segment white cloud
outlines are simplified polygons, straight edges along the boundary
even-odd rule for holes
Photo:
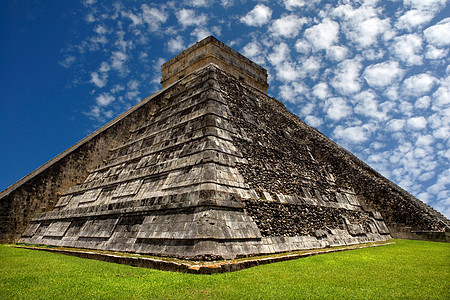
[[[192,31],[191,35],[196,37],[196,41],[199,41],[211,35],[211,32],[207,29],[203,27],[197,27]]]
[[[142,15],[137,15],[129,11],[124,11],[123,10],[122,15],[128,18],[132,21],[132,25],[134,26],[138,26],[142,24],[143,24],[143,19]]]
[[[165,12],[156,8],[150,8],[148,5],[144,4],[141,6],[143,13],[143,18],[144,22],[148,24],[150,31],[155,31],[159,30],[162,23],[165,23],[169,15]]]
[[[103,73],[104,74],[100,75],[96,72],[92,72],[91,74],[91,78],[90,82],[91,82],[97,86],[99,88],[101,88],[105,86],[107,81],[107,75]]]
[[[414,105],[417,109],[426,109],[430,106],[431,98],[428,96],[424,96],[418,99],[417,99]]]
[[[448,48],[439,49],[431,45],[428,45],[426,48],[426,52],[425,56],[427,59],[431,59],[433,60],[437,59],[441,59],[447,56],[448,52]]]
[[[108,105],[115,100],[115,97],[111,95],[108,93],[103,93],[96,98],[97,105],[102,106],[106,106]]]
[[[390,33],[390,24],[388,19],[382,19],[378,18],[378,9],[374,8],[369,5],[362,5],[355,10],[351,5],[347,4],[345,5],[340,5],[332,11],[332,15],[342,19],[342,31],[352,42],[356,44],[358,48],[366,48],[376,43],[378,38],[380,35]]]
[[[356,59],[349,59],[340,63],[335,71],[335,75],[330,84],[335,88],[335,90],[342,94],[346,95],[354,93],[359,91],[361,86],[359,72],[362,66],[360,62]]]
[[[204,14],[197,15],[194,9],[182,9],[181,10],[176,12],[176,16],[178,20],[179,23],[184,27],[192,26],[194,25],[198,26],[202,26],[206,24],[208,19],[206,15]]]
[[[280,88],[280,94],[283,100],[293,103],[297,103],[301,101],[304,97],[301,97],[307,93],[307,88],[305,84],[298,82],[290,82],[292,83],[282,85]]]
[[[349,53],[348,48],[347,48],[343,46],[331,46],[331,47],[327,49],[327,56],[331,59],[335,61],[340,61],[344,60],[347,57],[348,51]]]
[[[323,124],[323,120],[322,119],[312,115],[309,115],[305,117],[305,122],[310,126],[314,127],[318,127],[322,125]]]
[[[384,86],[390,85],[399,80],[401,80],[404,74],[404,70],[399,66],[398,62],[394,61],[387,61],[382,63],[370,65],[364,71],[363,76],[367,82],[370,86],[379,88]]]
[[[448,108],[450,104],[450,86],[441,85],[433,94],[433,104],[432,109],[436,111],[439,111],[444,112],[443,109],[447,107]],[[448,116],[449,116],[450,119],[450,113]]]
[[[106,62],[102,62],[100,66],[99,71],[100,72],[104,73],[110,71],[110,67],[108,63]]]
[[[290,50],[287,44],[285,43],[279,43],[273,47],[273,52],[269,54],[268,58],[269,62],[273,65],[278,65],[285,61],[291,60],[290,59]]]
[[[296,9],[300,7],[303,7],[306,3],[306,1],[304,0],[283,0],[283,2],[287,10],[291,10],[291,11]]]
[[[279,36],[287,38],[292,38],[296,37],[299,33],[303,25],[307,23],[307,18],[301,18],[296,15],[288,15],[274,21],[271,25],[269,31],[275,36]]]
[[[312,94],[316,97],[323,100],[324,99],[328,98],[330,95],[329,89],[327,84],[325,82],[321,82],[316,85],[315,85],[313,89]]]
[[[335,138],[351,143],[361,143],[366,141],[369,139],[370,135],[369,131],[364,127],[358,126],[347,127],[347,128],[344,127],[340,125],[334,129],[333,133],[335,137]]]
[[[186,3],[191,6],[198,7],[205,7],[209,6],[212,2],[211,1],[203,0],[187,0]]]
[[[439,47],[447,46],[450,45],[450,18],[446,18],[437,24],[433,26],[428,27],[424,32],[424,35],[426,39],[429,43]]]
[[[128,57],[125,53],[118,51],[116,51],[112,53],[112,57],[111,58],[112,60],[111,67],[119,71],[124,71],[124,64]]]
[[[309,53],[311,49],[311,45],[306,41],[302,39],[299,39],[296,43],[295,45],[296,51],[300,53],[307,54]]]
[[[244,46],[244,47],[241,52],[243,55],[249,58],[258,64],[264,64],[266,60],[265,57],[266,57],[265,50],[258,41],[253,41]]]
[[[324,19],[321,23],[311,27],[305,30],[304,35],[307,40],[308,40],[315,50],[328,50],[333,44],[337,42],[338,38],[339,30],[339,24],[329,19]]]
[[[241,17],[240,21],[245,24],[251,26],[261,26],[267,23],[270,19],[272,15],[272,10],[268,7],[262,4],[257,4],[254,8],[243,17]]]
[[[429,11],[415,10],[410,10],[400,17],[396,23],[396,27],[400,29],[405,29],[410,30],[410,31],[416,27],[419,27],[429,22],[434,17],[433,13]]]
[[[425,73],[415,75],[408,78],[403,82],[403,93],[407,95],[410,95],[418,97],[430,91],[434,85],[436,81],[436,78]]]
[[[390,108],[391,107],[383,107],[385,110],[380,110],[379,105],[376,94],[371,91],[365,91],[356,95],[355,98],[356,104],[354,108],[355,113],[371,118],[377,119],[381,120],[386,118],[387,114],[386,110]]]
[[[348,116],[352,113],[352,109],[343,98],[337,97],[333,98],[330,98],[325,101],[324,111],[326,112],[328,118],[337,121]]]
[[[369,48],[371,49],[366,49],[362,51],[362,54],[366,60],[381,60],[384,56],[386,52],[382,49],[384,48],[375,48],[377,49]]]
[[[301,73],[298,68],[296,64],[291,62],[283,62],[283,63],[276,66],[277,76],[277,78],[284,82],[288,82],[297,80],[301,75]]]
[[[221,6],[225,8],[226,8],[230,7],[234,5],[234,0],[221,0]]]
[[[388,130],[396,132],[401,130],[403,129],[406,122],[402,119],[391,119],[386,125]]]
[[[391,49],[396,56],[403,62],[407,65],[422,65],[422,57],[421,53],[422,49],[422,41],[421,37],[417,34],[406,34],[408,35],[403,35],[395,38]]]
[[[97,34],[102,35],[106,33],[108,32],[106,31],[108,31],[106,27],[102,25],[97,25],[95,29],[94,30]]]
[[[409,6],[415,9],[426,10],[433,11],[437,11],[445,7],[447,0],[404,0],[404,4],[405,6]]]
[[[71,67],[74,62],[76,61],[76,57],[72,55],[68,55],[70,56],[66,56],[64,60],[60,62],[60,66],[61,64],[64,68],[68,68]]]
[[[413,117],[407,120],[407,123],[408,127],[415,131],[424,129],[427,125],[427,120],[422,116],[418,117]]]
[[[302,75],[303,73],[309,75],[310,78],[316,78],[319,73],[319,71],[321,67],[321,61],[319,58],[315,57],[309,57],[302,61],[302,63],[300,68]]]

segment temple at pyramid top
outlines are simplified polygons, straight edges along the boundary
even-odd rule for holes
[[[263,68],[250,60],[212,36],[208,36],[165,63],[161,66],[162,76],[161,83],[163,89],[187,75],[212,63],[241,81],[254,88],[266,94],[268,88],[267,77],[267,71]]]

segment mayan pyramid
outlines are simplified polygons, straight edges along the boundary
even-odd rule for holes
[[[162,89],[87,137],[0,194],[2,240],[38,244],[132,252],[192,259],[232,258],[242,256],[388,240],[393,237],[420,237],[420,232],[443,233],[448,226],[447,219],[382,176],[344,149],[288,111],[281,102],[268,96],[267,71],[213,37],[208,37],[162,65]]]

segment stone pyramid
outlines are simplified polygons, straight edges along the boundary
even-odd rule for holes
[[[348,152],[286,110],[282,103],[267,95],[267,71],[213,37],[208,37],[162,65],[162,90],[146,99],[2,193],[1,203],[11,217],[2,224],[8,234],[5,239],[14,240],[21,234],[19,242],[82,248],[132,252],[192,259],[229,259],[234,257],[386,240],[392,237],[411,236],[417,231],[443,232],[448,225],[447,219],[380,175]]]

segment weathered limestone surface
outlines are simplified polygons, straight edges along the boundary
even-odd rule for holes
[[[184,64],[170,71],[173,76],[183,73],[172,85],[167,83],[163,91],[146,99],[129,111],[56,158],[41,170],[1,193],[3,241],[12,241],[22,233],[21,242],[72,247],[124,251],[196,259],[232,258],[241,256],[388,240],[394,232],[406,234],[412,230],[427,231],[444,231],[448,220],[383,177],[362,162],[292,114],[277,100],[267,96],[264,91],[213,63],[186,74]],[[185,53],[189,59],[201,56],[207,43],[201,42]],[[235,64],[247,63],[224,47],[218,47],[226,52],[221,55]],[[209,38],[210,47],[222,46],[217,40]],[[245,71],[252,63],[240,68]]]

